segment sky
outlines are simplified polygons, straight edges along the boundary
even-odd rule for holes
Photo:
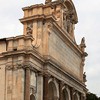
[[[87,54],[88,52],[88,56],[86,59],[85,66],[84,66],[87,77],[87,88],[88,88],[90,92],[94,93],[98,96],[100,96],[100,0],[73,0],[73,1],[75,5],[78,17],[78,23],[75,28],[75,37],[78,45],[79,43],[80,45],[81,38],[84,37],[85,37],[87,47],[86,49]],[[38,3],[44,3],[45,0],[10,0],[6,2],[5,0],[0,0],[0,38],[10,37],[20,35],[24,34],[23,33],[23,26],[20,22],[19,19],[23,17],[23,13],[22,8],[23,7],[31,5]]]

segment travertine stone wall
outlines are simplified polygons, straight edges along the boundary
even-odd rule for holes
[[[50,56],[51,56],[57,60],[62,66],[61,66],[65,71],[70,72],[70,74],[76,75],[79,79],[80,77],[80,73],[81,75],[80,71],[81,57],[74,52],[75,51],[70,48],[72,47],[70,47],[63,41],[57,36],[57,34],[52,32],[50,35],[49,40],[49,52]]]
[[[4,100],[18,100],[16,99],[20,100],[24,100],[24,70],[23,69],[13,70],[14,71],[7,69],[6,70],[6,99]]]
[[[37,96],[36,94],[37,100],[43,100],[43,75],[41,74],[40,73],[37,77]]]
[[[5,65],[2,65],[3,61],[1,59],[0,61],[0,99],[4,100],[5,98]]]

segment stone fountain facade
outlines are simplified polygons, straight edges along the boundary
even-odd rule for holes
[[[55,0],[57,1],[46,0],[44,4],[38,4],[26,7],[23,8],[24,13],[24,17],[20,19],[20,21],[23,25],[24,26],[23,31],[23,35],[18,36],[9,38],[6,38],[0,39],[0,94],[0,100],[84,100],[86,99],[86,95],[87,89],[85,84],[86,80],[86,76],[84,73],[84,66],[85,56],[86,58],[87,54],[85,51],[85,47],[86,47],[84,38],[82,38],[80,45],[77,45],[75,39],[74,32],[75,24],[77,24],[78,20],[76,11],[73,3],[72,0]]]

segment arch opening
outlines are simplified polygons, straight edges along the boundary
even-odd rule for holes
[[[69,96],[67,90],[65,88],[62,93],[63,95],[63,100],[69,100]]]
[[[74,100],[80,100],[79,97],[79,95],[77,94],[74,95]]]
[[[30,100],[36,100],[34,95],[32,93],[30,96]]]
[[[55,85],[54,82],[50,82],[49,85],[48,89],[49,87],[48,96],[49,100],[57,100],[57,90]]]

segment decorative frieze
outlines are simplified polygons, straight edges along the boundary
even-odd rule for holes
[[[6,66],[6,70],[15,70],[23,68],[23,64],[18,64],[12,65],[14,64],[9,64],[7,65]]]

